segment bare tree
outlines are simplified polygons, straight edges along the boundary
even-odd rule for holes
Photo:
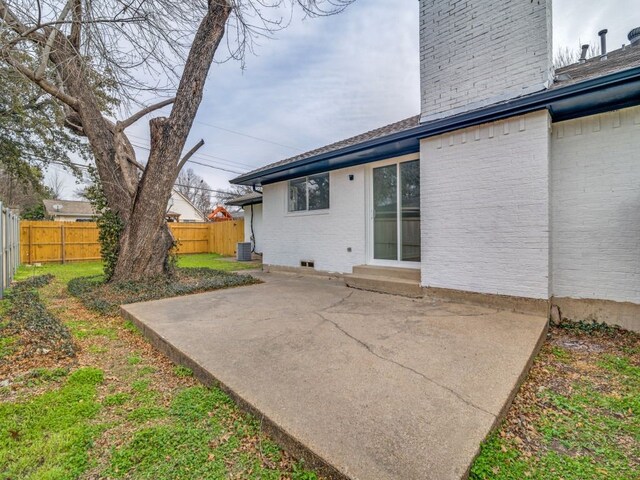
[[[289,24],[280,13],[292,11],[287,6],[297,5],[309,16],[335,14],[343,9],[354,0],[102,0],[0,0],[0,59],[64,106],[66,126],[87,138],[95,159],[96,169],[108,207],[122,221],[118,256],[112,276],[112,280],[135,279],[166,273],[168,269],[168,253],[174,241],[165,219],[165,209],[178,173],[202,142],[183,155],[185,143],[202,98],[205,81],[217,50],[227,31],[228,58],[243,59],[257,36],[271,34]],[[157,117],[150,120],[150,153],[144,167],[137,159],[125,130],[148,114],[170,105],[172,109],[168,117]],[[114,120],[107,114],[101,92],[109,88],[128,105],[139,103],[138,98],[170,91],[175,96],[146,107],[124,119]]]
[[[206,183],[202,177],[195,173],[193,169],[190,168],[186,170],[183,169],[179,174],[175,185],[175,189],[185,196],[197,208],[204,214],[207,215],[212,210],[211,195],[211,187]]]
[[[50,193],[51,199],[61,199],[64,191],[64,180],[57,169],[53,173],[49,178],[47,182],[47,187]]]
[[[215,193],[215,202],[219,204],[225,205],[228,201],[245,194],[251,193],[253,190],[250,186],[240,185],[231,185],[229,188],[220,190]]]
[[[556,54],[554,60],[554,68],[560,68],[577,63],[580,59],[583,47],[579,46],[575,49],[566,46],[560,49]],[[588,47],[586,58],[591,58],[599,55],[599,48],[596,44],[592,43]]]
[[[18,209],[22,214],[27,211],[32,210],[42,205],[42,199],[51,197],[49,190],[44,184],[42,174],[40,170],[34,169],[32,176],[28,181],[7,171],[0,166],[0,200],[7,206]]]

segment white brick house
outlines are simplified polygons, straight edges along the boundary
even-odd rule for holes
[[[627,47],[557,70],[553,70],[551,42],[551,0],[527,2],[420,0],[421,110],[420,115],[260,168],[232,181],[263,189],[261,240],[266,268],[303,268],[343,274],[350,285],[394,291],[438,295],[544,312],[555,304],[563,316],[576,319],[596,318],[640,331],[640,29],[632,30]]]

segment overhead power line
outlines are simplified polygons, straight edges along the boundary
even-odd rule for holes
[[[203,152],[199,151],[196,155],[202,157],[207,157],[217,162],[221,162],[225,164],[224,166],[239,167],[243,167],[247,169],[252,169],[256,168],[255,165],[251,165],[246,163],[230,160],[210,154]],[[131,134],[126,135],[146,144],[150,141],[149,140],[139,136]]]
[[[276,142],[271,140],[266,139],[259,137],[253,135],[247,134],[223,127],[218,126],[214,125],[204,122],[195,120],[195,124],[196,123],[223,131],[237,135],[242,136],[267,143],[285,148],[299,152],[303,152],[303,149]]]
[[[176,183],[175,186],[179,186],[183,187],[190,188],[222,194],[227,194],[231,193],[227,191],[191,185],[181,184]],[[56,166],[63,166],[72,165],[81,169],[87,170],[90,167],[87,165],[81,164],[73,162],[68,162],[68,163],[57,161],[50,161],[50,163]]]
[[[210,168],[227,172],[235,174],[241,174],[245,172],[225,168],[209,164],[204,163],[191,159],[186,161],[189,163],[193,163]],[[150,151],[150,147],[145,146],[137,144],[132,142],[131,144],[135,147]],[[200,154],[195,154],[198,158],[200,158]]]
[[[291,146],[253,135],[241,132],[231,129],[224,127],[222,127],[198,120],[194,120],[194,123],[213,128],[230,133],[263,142],[278,146],[299,152],[303,152],[304,150],[298,147]],[[164,108],[160,110],[163,110],[167,111]]]
[[[211,192],[220,194],[229,195],[231,194],[231,192],[220,190],[203,187],[176,183],[175,186],[183,187],[187,188],[191,188],[195,190],[199,190]]]
[[[244,172],[234,171],[236,170],[227,169],[220,167],[218,167],[203,163],[193,160],[189,160],[186,162],[192,163],[206,167],[236,174],[241,174]]]

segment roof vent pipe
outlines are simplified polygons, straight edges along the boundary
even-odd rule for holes
[[[601,60],[606,60],[607,58],[606,39],[606,35],[608,32],[607,28],[602,30],[597,33],[600,37],[601,47]]]
[[[628,39],[630,42],[632,46],[640,46],[640,27],[638,27],[631,30],[628,35]]]
[[[584,63],[586,60],[587,53],[589,48],[589,44],[585,44],[581,46],[581,53],[580,60],[579,58],[580,63]]]

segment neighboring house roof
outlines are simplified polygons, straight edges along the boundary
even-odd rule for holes
[[[227,201],[226,204],[230,206],[238,206],[242,207],[257,204],[262,204],[262,194],[258,192],[250,192],[250,193],[236,197],[232,199]]]
[[[58,200],[51,200],[47,199],[43,201],[46,213],[49,216],[93,217],[97,215],[93,207],[90,202],[84,201]],[[205,221],[205,217],[199,209],[186,197],[174,188],[173,192],[178,195],[188,203],[202,219],[202,221]],[[180,214],[172,211],[167,212],[167,216],[180,216]]]
[[[584,62],[558,69],[555,82],[549,89],[441,119],[420,123],[419,116],[414,116],[372,131],[359,135],[267,165],[232,179],[231,184],[262,185],[320,172],[338,169],[419,151],[419,139],[546,108],[555,121],[577,117],[632,105],[640,104],[640,46],[628,46],[623,49],[609,52],[605,61],[597,57]]]
[[[85,201],[55,200],[45,199],[43,202],[47,216],[62,216],[85,217],[91,217],[96,216],[96,212],[90,203]]]

